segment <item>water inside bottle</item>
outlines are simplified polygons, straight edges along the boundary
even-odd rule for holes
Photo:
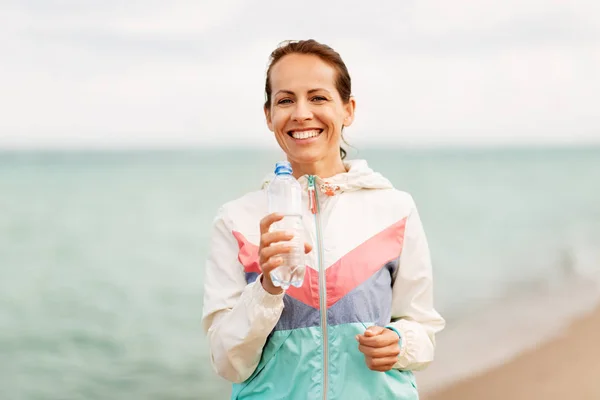
[[[270,276],[274,285],[286,289],[290,286],[301,287],[304,280],[306,263],[304,251],[304,239],[302,235],[303,230],[302,219],[301,215],[286,215],[282,220],[277,222],[272,225],[271,230],[276,231],[289,231],[295,233],[294,238],[288,242],[281,242],[293,246],[293,250],[289,253],[281,255],[283,262],[279,267],[271,271]]]

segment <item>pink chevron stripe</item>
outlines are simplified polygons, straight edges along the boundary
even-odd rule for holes
[[[399,257],[402,250],[406,221],[405,217],[361,244],[342,257],[334,264],[326,270],[327,294],[327,307],[330,307],[355,288],[367,280],[375,273],[381,269],[386,263]]]
[[[253,272],[260,274],[262,272],[259,263],[259,254],[258,256],[259,247],[251,243],[239,232],[235,231],[232,232],[238,243],[239,250],[238,255],[238,259],[240,263],[244,266],[244,270],[248,273]]]
[[[306,271],[305,279],[301,288],[291,287],[285,292],[290,296],[303,303],[314,308],[318,309],[319,303],[318,272],[307,266]],[[238,243],[239,248],[238,259],[244,267],[245,272],[249,272],[262,273],[259,263],[259,254],[258,256],[259,247],[251,243],[239,232],[235,231],[232,232]]]
[[[327,294],[327,307],[330,307],[355,288],[367,280],[384,265],[389,261],[398,258],[402,249],[406,222],[406,217],[372,237],[355,248],[341,258],[326,270]],[[287,291],[288,295],[303,303],[316,309],[319,309],[319,295],[318,272],[307,266],[304,283],[300,288],[290,287]],[[259,265],[258,246],[251,243],[239,232],[233,231],[239,247],[238,259],[244,267],[245,272],[255,272],[260,274],[261,270]]]
[[[291,286],[287,289],[287,294],[293,298],[313,308],[318,309],[319,307],[319,291],[318,272],[312,268],[307,266],[305,277],[302,287],[298,288]]]

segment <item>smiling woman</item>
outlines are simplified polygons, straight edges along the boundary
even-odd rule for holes
[[[265,87],[266,100],[264,107],[269,129],[275,133],[279,143],[282,147],[277,130],[278,126],[273,123],[275,119],[281,124],[285,124],[284,118],[291,119],[291,127],[287,134],[292,135],[293,125],[300,126],[313,117],[323,124],[335,124],[328,132],[330,141],[339,141],[344,127],[350,126],[354,118],[355,101],[351,94],[351,79],[346,66],[337,52],[312,40],[297,42],[290,42],[276,49],[271,55]],[[345,159],[346,151],[339,146],[341,158]],[[324,129],[316,129],[320,136]],[[291,87],[281,87],[283,83]]]
[[[232,399],[419,399],[412,370],[425,368],[433,359],[436,335],[446,323],[433,307],[432,274],[428,245],[413,198],[407,193],[395,189],[387,179],[370,169],[364,160],[344,161],[345,153],[340,145],[343,129],[353,123],[356,103],[351,94],[350,76],[339,54],[326,45],[309,40],[285,43],[272,53],[265,86],[266,98],[264,109],[267,125],[284,152],[302,189],[302,221],[309,243],[305,244],[307,267],[303,286],[284,291],[271,282],[270,272],[281,264],[283,255],[291,250],[280,242],[291,240],[292,235],[269,228],[283,216],[268,213],[266,189],[252,192],[221,207],[213,227],[210,253],[206,268],[203,322],[210,343],[212,365],[217,373],[233,383]]]

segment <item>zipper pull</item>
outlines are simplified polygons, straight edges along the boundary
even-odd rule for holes
[[[317,204],[315,186],[315,178],[313,175],[309,175],[308,178],[308,192],[309,206],[309,210],[313,213],[311,214],[316,214],[317,212]]]

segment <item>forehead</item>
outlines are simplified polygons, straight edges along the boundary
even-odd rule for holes
[[[317,56],[313,55],[295,54],[290,54],[280,59],[272,68],[270,77],[273,94],[279,90],[308,90],[319,87],[331,90],[335,90],[335,84],[336,72],[335,68],[326,63]]]

